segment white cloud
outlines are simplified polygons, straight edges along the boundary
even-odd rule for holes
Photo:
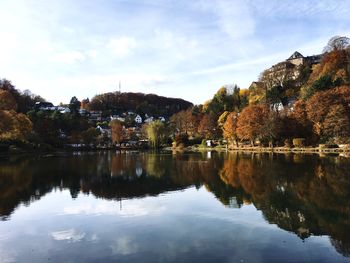
[[[64,214],[77,215],[77,214],[100,215],[118,215],[124,217],[134,217],[145,216],[151,214],[156,214],[160,213],[164,211],[165,207],[161,207],[157,206],[140,204],[126,201],[122,202],[122,209],[120,209],[119,205],[114,204],[109,202],[102,202],[101,204],[95,205],[90,204],[86,203],[81,205],[65,207],[64,210]],[[66,232],[62,233],[66,235]]]
[[[109,41],[107,45],[108,48],[112,50],[112,51],[116,56],[123,57],[130,55],[134,50],[137,46],[136,40],[133,38],[125,36],[118,38],[114,38]]]
[[[82,62],[86,59],[85,55],[81,52],[77,51],[66,51],[68,52],[64,52],[51,56],[50,60],[53,61],[58,62],[72,64],[70,63]]]
[[[70,229],[68,230],[52,232],[51,234],[52,238],[58,241],[65,241],[78,242],[82,240],[85,236],[85,233],[83,233],[79,232],[74,229]]]

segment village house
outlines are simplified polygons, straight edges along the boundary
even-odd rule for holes
[[[135,123],[140,124],[142,123],[142,117],[139,115],[138,114],[135,118]]]

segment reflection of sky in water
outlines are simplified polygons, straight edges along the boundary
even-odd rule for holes
[[[98,199],[91,195],[80,194],[77,199],[72,199],[68,191],[55,191],[34,202],[28,207],[20,206],[9,221],[0,222],[0,252],[1,262],[82,262],[109,261],[128,262],[132,261],[143,262],[194,262],[198,261],[211,262],[266,262],[281,261],[287,258],[294,262],[320,260],[317,262],[340,262],[347,260],[338,254],[331,245],[328,237],[310,237],[303,242],[296,235],[280,229],[276,226],[265,221],[261,212],[256,210],[253,205],[245,205],[239,209],[225,207],[210,193],[203,187],[198,190],[191,188],[183,191],[166,193],[158,196],[127,200],[108,201],[103,199]]]

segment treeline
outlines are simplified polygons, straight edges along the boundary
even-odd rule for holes
[[[91,100],[83,100],[82,103],[84,108],[93,111],[103,111],[105,114],[120,113],[131,111],[135,112],[143,117],[147,114],[148,116],[161,117],[169,117],[179,111],[184,110],[188,108],[193,106],[193,104],[189,102],[182,99],[176,98],[169,98],[153,94],[133,93],[129,92],[125,93],[115,92],[111,92],[94,96]]]
[[[343,144],[350,143],[350,40],[345,37],[335,37],[330,40],[325,48],[320,63],[311,64],[307,60],[296,67],[286,60],[262,72],[258,81],[253,83],[249,89],[241,90],[237,87],[223,87],[215,94],[212,100],[188,110],[179,112],[171,117],[171,122],[178,137],[183,139],[185,137],[213,139],[219,139],[223,137],[230,143],[237,146],[241,142],[248,142],[252,144],[289,146],[293,146],[313,145],[318,143],[337,144]]]

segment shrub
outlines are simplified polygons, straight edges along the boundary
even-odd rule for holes
[[[294,147],[301,147],[305,146],[305,138],[294,138],[292,141]]]

